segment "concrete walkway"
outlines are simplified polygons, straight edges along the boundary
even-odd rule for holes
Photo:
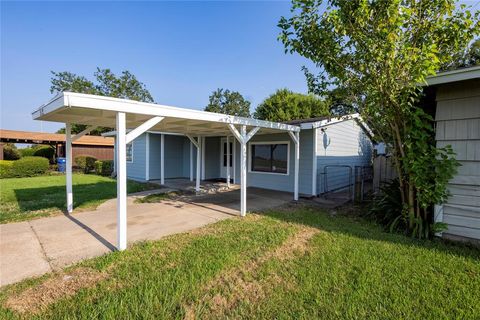
[[[115,250],[116,240],[116,198],[102,204],[95,211],[83,212],[38,219],[25,222],[5,224],[0,225],[0,286],[13,283],[59,269],[84,259],[101,255]],[[134,203],[135,199],[146,194],[128,196],[128,224],[127,235],[129,243],[144,240],[156,240],[164,236],[187,231],[224,219],[237,216],[239,208],[239,190],[210,195],[186,196],[176,200],[168,200],[153,204]],[[292,200],[292,194],[253,188],[249,188],[247,205],[250,211],[260,210],[280,205]]]

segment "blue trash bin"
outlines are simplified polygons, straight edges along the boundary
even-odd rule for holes
[[[66,158],[58,157],[60,158],[57,158],[58,171],[61,172],[65,172],[66,170]]]

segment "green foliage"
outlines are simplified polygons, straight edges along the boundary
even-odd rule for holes
[[[292,17],[288,18],[282,17],[278,25],[282,30],[280,39],[284,44],[287,52],[296,52],[310,60],[321,70],[317,75],[304,67],[310,92],[326,95],[332,85],[345,91],[341,96],[348,97],[349,103],[357,108],[379,141],[383,141],[391,147],[395,167],[399,177],[399,187],[402,203],[402,214],[408,218],[407,231],[418,237],[431,236],[433,228],[432,206],[445,200],[447,194],[446,183],[453,175],[457,165],[450,148],[436,149],[434,145],[432,119],[417,106],[423,94],[418,84],[426,82],[426,77],[433,75],[444,65],[454,61],[455,54],[463,51],[465,47],[480,31],[479,12],[472,13],[463,6],[455,7],[455,0],[403,1],[330,0],[325,11],[321,0],[293,0]]]
[[[20,152],[15,145],[16,144],[10,143],[6,143],[3,147],[3,158],[6,160],[17,160],[21,158],[21,154]]]
[[[1,161],[0,168],[0,178],[25,177],[31,177],[44,174],[49,170],[49,160],[42,157],[28,156],[15,161],[7,162],[9,161]]]
[[[95,163],[97,160],[96,158],[91,156],[85,155],[82,155],[75,157],[74,161],[75,161],[76,166],[80,169],[85,173],[88,173],[95,169]]]
[[[43,145],[45,146],[40,146],[34,149],[33,154],[33,156],[43,157],[49,159],[50,162],[53,162],[54,157],[55,153],[55,149],[51,146],[49,146]]]
[[[0,160],[0,178],[9,178],[14,177],[13,172],[13,163],[16,161],[10,160]]]
[[[212,92],[209,98],[209,104],[205,107],[205,111],[220,113],[236,116],[249,117],[250,115],[250,101],[246,100],[239,92],[235,91],[231,91],[227,89],[218,88],[216,91]]]
[[[35,151],[35,149],[31,147],[29,147],[27,148],[19,149],[20,153],[22,157],[31,156],[33,156]]]
[[[95,172],[98,175],[106,176],[110,176],[112,174],[113,170],[113,161],[111,160],[101,160],[103,161],[98,160],[94,162]]]
[[[455,57],[453,61],[447,63],[442,66],[443,71],[456,69],[461,68],[476,66],[480,65],[480,39],[476,39],[469,47],[469,48],[464,51],[459,52]]]
[[[254,116],[255,118],[265,120],[282,122],[291,120],[312,118],[329,115],[327,104],[319,98],[313,95],[306,95],[293,92],[287,89],[280,89],[266,99],[256,108]]]
[[[138,81],[136,77],[128,71],[122,71],[120,76],[115,75],[110,69],[102,69],[98,68],[94,74],[95,82],[89,80],[83,76],[79,76],[73,73],[65,71],[63,72],[52,72],[51,85],[50,89],[51,93],[56,93],[66,91],[107,96],[145,102],[154,102],[153,98],[150,93],[142,82]],[[78,133],[84,130],[88,126],[80,124],[72,124],[72,133]],[[111,128],[99,128],[89,133],[93,135],[99,135],[104,132],[112,130]],[[65,133],[65,129],[61,128],[57,133]]]

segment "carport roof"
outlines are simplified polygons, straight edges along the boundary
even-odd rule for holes
[[[32,113],[33,119],[38,120],[89,125],[115,128],[117,111],[126,113],[126,128],[132,130],[153,117],[164,117],[164,119],[150,129],[165,132],[206,136],[231,135],[227,124],[242,125],[249,127],[260,127],[260,133],[272,133],[282,131],[300,132],[299,126],[228,115],[197,110],[174,107],[151,103],[147,103],[130,100],[101,96],[68,92],[61,93]]]

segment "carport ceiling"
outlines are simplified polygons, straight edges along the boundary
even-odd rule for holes
[[[71,123],[116,128],[116,112],[126,112],[126,129],[133,129],[155,116],[166,117],[149,130],[175,133],[208,136],[231,135],[227,124],[244,125],[251,128],[260,127],[259,134],[265,134],[286,131],[298,132],[300,128],[298,126],[227,115],[196,110],[188,109],[107,97],[75,93],[63,92],[31,114],[35,120],[40,120],[67,123]]]

